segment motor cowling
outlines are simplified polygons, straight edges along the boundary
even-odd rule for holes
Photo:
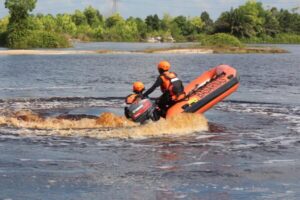
[[[148,99],[144,99],[130,105],[126,110],[127,110],[127,114],[129,118],[136,122],[142,123],[151,118],[152,118],[153,113],[155,108],[154,109],[154,104]]]

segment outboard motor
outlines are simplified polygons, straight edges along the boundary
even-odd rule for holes
[[[144,99],[130,105],[130,106],[125,108],[125,113],[126,117],[131,119],[135,122],[143,123],[147,120],[150,119],[154,121],[158,121],[160,117],[156,109],[156,108],[155,104],[152,103],[150,99]]]

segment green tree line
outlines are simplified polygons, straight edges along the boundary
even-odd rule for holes
[[[245,42],[255,42],[300,43],[300,15],[296,9],[289,11],[289,10],[273,8],[265,9],[262,3],[253,1],[249,1],[237,8],[233,8],[229,11],[221,13],[218,19],[214,21],[211,19],[209,13],[205,12],[199,13],[199,16],[194,17],[178,16],[174,17],[166,13],[161,19],[157,14],[147,16],[144,20],[138,17],[131,17],[124,19],[119,13],[106,18],[96,9],[90,6],[82,10],[77,10],[73,13],[69,14],[59,14],[55,15],[47,14],[31,14],[35,7],[37,0],[5,0],[5,6],[9,11],[9,15],[0,20],[0,45],[12,48],[29,48],[42,47],[49,48],[66,47],[70,45],[71,39],[77,39],[83,41],[125,41],[129,42],[144,41],[152,37],[157,37],[162,41],[171,41],[173,38],[176,42],[187,41],[205,41],[205,36],[221,33],[230,34]]]

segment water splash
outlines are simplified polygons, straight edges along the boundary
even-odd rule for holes
[[[68,129],[84,129],[107,128],[116,128],[125,127],[136,126],[136,124],[128,120],[124,117],[115,115],[112,113],[104,113],[99,117],[95,119],[88,118],[84,118],[76,120],[69,119],[60,117],[53,117],[45,118],[36,113],[29,111],[18,111],[20,112],[13,113],[8,116],[0,116],[0,125],[5,125],[18,128],[37,129],[59,130]]]
[[[195,114],[181,114],[168,119],[162,119],[157,122],[149,122],[148,124],[136,127],[126,128],[106,131],[96,137],[101,138],[135,138],[133,139],[142,138],[161,137],[170,135],[177,136],[181,136],[190,134],[195,132],[204,131],[208,131],[208,124],[206,119],[203,115]]]
[[[13,113],[7,116],[0,116],[0,125],[12,127],[20,129],[29,129],[33,131],[21,131],[20,134],[27,135],[44,135],[67,136],[82,136],[102,139],[115,138],[121,138],[125,139],[130,138],[139,138],[160,137],[169,135],[180,136],[190,134],[194,132],[204,131],[208,131],[208,124],[206,119],[203,115],[195,114],[184,114],[178,115],[166,120],[162,119],[157,122],[150,122],[144,125],[136,124],[122,116],[118,116],[112,113],[103,113],[97,118],[83,118],[75,120],[53,117],[45,118],[31,111],[18,111],[20,112]]]

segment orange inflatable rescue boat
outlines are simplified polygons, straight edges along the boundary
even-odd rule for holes
[[[166,117],[170,117],[183,112],[194,113],[203,113],[222,100],[229,95],[236,91],[239,86],[239,77],[235,69],[228,65],[220,65],[204,73],[190,83],[185,87],[186,98],[178,102],[174,105],[168,109]]]

